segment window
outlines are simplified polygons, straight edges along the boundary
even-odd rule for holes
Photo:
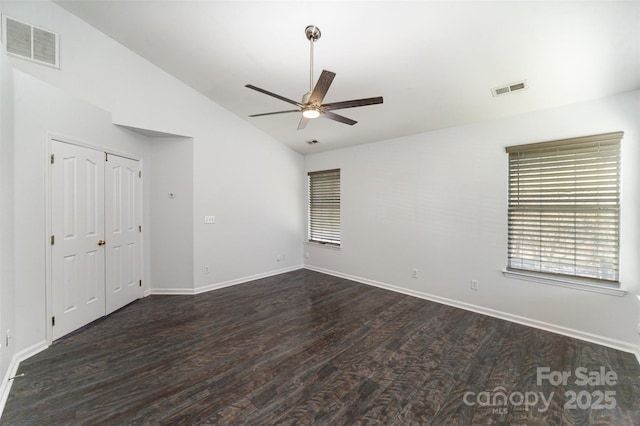
[[[309,241],[339,246],[341,242],[340,199],[340,169],[312,172],[308,173],[309,200],[308,201],[308,235]]]
[[[603,283],[617,285],[619,280],[619,231],[620,165],[621,161],[620,146],[623,133],[618,132],[587,137],[507,147],[509,158],[508,256],[507,270],[528,271],[593,280]]]

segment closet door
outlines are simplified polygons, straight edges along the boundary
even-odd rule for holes
[[[56,141],[52,141],[53,162],[52,167],[52,229],[51,244],[53,336],[54,340],[105,315],[104,174],[104,152]]]
[[[140,222],[140,185],[139,162],[131,159],[109,154],[105,166],[105,182],[106,276],[106,314],[110,313],[143,296],[143,290],[141,286],[141,235],[139,226]]]

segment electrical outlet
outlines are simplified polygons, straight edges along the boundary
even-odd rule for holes
[[[479,284],[478,280],[471,280],[471,289],[475,291],[478,291],[479,289]]]
[[[9,329],[7,329],[6,332],[6,337],[5,342],[6,342],[5,346],[7,347],[9,346],[9,342],[12,337]]]
[[[209,274],[210,273],[210,269],[209,265],[205,265],[204,268],[204,272],[205,274]]]
[[[281,260],[281,256],[279,253],[276,258],[276,261],[280,262],[282,259]]]
[[[418,270],[416,269],[412,269],[411,272],[411,277],[415,279],[419,278],[418,277]]]

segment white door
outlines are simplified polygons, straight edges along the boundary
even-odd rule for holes
[[[140,191],[139,162],[134,160],[110,154],[106,163],[105,189],[106,269],[106,314],[110,313],[143,296],[143,290],[141,286],[141,236],[139,226],[140,202],[139,197]]]
[[[105,249],[103,244],[104,234],[104,153],[91,149],[53,141],[52,152],[54,159],[52,166],[52,239],[51,243],[53,339],[58,338],[88,323],[105,315]]]

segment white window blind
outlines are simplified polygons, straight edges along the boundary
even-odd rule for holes
[[[340,245],[341,241],[340,204],[340,169],[332,170],[309,172],[308,177],[309,198],[308,203],[309,207],[308,218],[308,239],[312,241],[327,244]]]
[[[619,242],[621,141],[623,132],[508,147],[509,163],[508,252],[508,269],[530,271],[558,275],[584,278],[615,285],[619,282]]]

